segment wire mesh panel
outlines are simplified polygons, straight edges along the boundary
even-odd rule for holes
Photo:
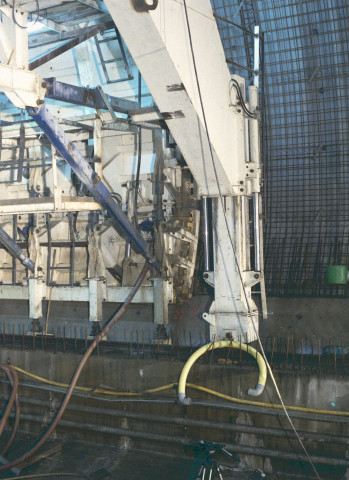
[[[349,296],[348,286],[327,286],[326,281],[326,266],[333,264],[349,265],[349,155],[349,31],[348,27],[349,7],[347,0],[211,0],[215,13],[253,31],[252,20],[259,24],[264,36],[263,81],[263,145],[265,212],[265,272],[268,295],[307,296]],[[218,25],[227,57],[244,66],[253,66],[253,58],[242,31],[218,19]],[[249,79],[249,70],[233,70]]]

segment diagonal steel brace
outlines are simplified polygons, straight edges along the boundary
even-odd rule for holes
[[[108,188],[89,164],[73,143],[71,143],[58,123],[48,110],[46,106],[43,105],[38,108],[27,107],[27,111],[40,127],[49,139],[52,144],[67,162],[71,168],[88,189],[97,202],[107,211],[125,235],[135,249],[147,259],[158,270],[160,269],[158,261],[149,253],[147,245],[141,234],[130,221],[112,196]]]
[[[19,259],[25,267],[29,269],[33,273],[36,265],[30,260],[16,243],[6,232],[1,226],[0,228],[0,242],[8,251],[12,256]]]

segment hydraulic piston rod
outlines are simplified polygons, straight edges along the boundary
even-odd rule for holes
[[[261,272],[260,253],[260,239],[259,216],[259,193],[255,192],[253,195],[254,218],[254,239],[255,261],[255,270],[259,272],[260,270]]]
[[[20,260],[24,266],[34,273],[35,264],[30,260],[16,243],[6,232],[1,226],[0,229],[0,241],[9,252],[12,256]]]
[[[204,233],[203,231],[204,239],[204,269],[207,273],[210,269],[210,258],[209,231],[208,210],[208,198],[205,196],[202,197],[203,207],[203,213]]]

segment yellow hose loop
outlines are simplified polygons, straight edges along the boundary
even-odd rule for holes
[[[184,366],[181,373],[178,386],[178,398],[180,403],[185,404],[190,404],[190,398],[185,397],[185,388],[188,375],[191,368],[198,358],[210,350],[221,348],[231,348],[240,349],[247,352],[256,359],[259,367],[259,376],[258,383],[255,389],[250,388],[247,394],[254,396],[259,396],[263,391],[266,383],[267,375],[267,370],[265,362],[261,354],[251,347],[246,344],[238,342],[226,340],[224,341],[213,342],[202,347],[192,354]]]

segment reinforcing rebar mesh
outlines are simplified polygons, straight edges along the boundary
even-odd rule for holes
[[[277,296],[349,296],[348,286],[329,286],[326,282],[326,269],[328,265],[349,265],[349,42],[349,5],[346,0],[211,0],[214,13],[253,32],[255,25],[259,25],[264,38],[262,51],[261,94],[262,123],[261,142],[264,168],[265,262],[266,293]],[[236,73],[251,81],[253,66],[253,36],[217,18],[226,58],[246,68],[229,64],[232,73]]]

